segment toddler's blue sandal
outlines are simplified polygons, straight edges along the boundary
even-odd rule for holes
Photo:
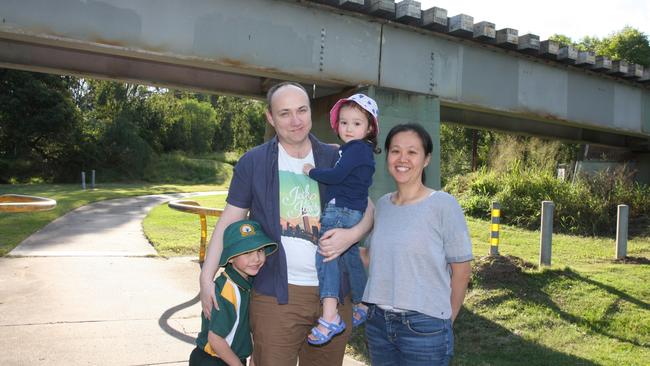
[[[367,320],[367,312],[360,307],[355,305],[353,307],[353,314],[352,319],[353,327],[357,327],[363,323]]]
[[[330,331],[326,334],[322,333],[317,327],[312,328],[311,334],[317,339],[307,338],[308,342],[313,345],[322,345],[328,342],[335,336],[341,333],[345,330],[346,326],[343,320],[338,316],[336,318],[340,321],[337,323],[332,322],[332,323],[325,321],[322,317],[318,319],[318,323]]]

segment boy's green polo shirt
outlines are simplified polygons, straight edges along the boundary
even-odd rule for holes
[[[208,342],[208,330],[225,339],[234,353],[241,359],[247,358],[252,352],[252,343],[250,331],[248,312],[250,299],[250,292],[252,284],[238,273],[229,263],[225,269],[215,281],[215,291],[218,305],[220,310],[212,309],[210,322],[202,315],[202,326],[196,342],[197,346],[212,356],[220,357],[212,349]]]

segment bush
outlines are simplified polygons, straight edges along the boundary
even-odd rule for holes
[[[146,181],[158,183],[213,184],[222,184],[231,178],[233,169],[231,165],[220,161],[209,159],[200,159],[188,157],[178,151],[173,153],[164,154],[153,160],[149,166],[145,169],[144,178]]]
[[[557,179],[550,174],[532,169],[527,170],[518,168],[499,174],[492,172],[482,171],[461,177],[454,177],[444,189],[457,197],[466,214],[474,217],[485,218],[494,199],[501,204],[502,223],[533,229],[540,228],[541,202],[548,199],[555,203],[554,228],[556,232],[583,235],[611,235],[615,233],[616,225],[617,205],[623,203],[630,206],[629,222],[641,222],[650,217],[650,187],[633,182],[630,173],[625,169],[577,177],[574,182],[566,182]]]

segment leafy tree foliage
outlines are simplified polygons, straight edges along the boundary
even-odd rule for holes
[[[2,69],[0,70],[0,182],[8,182],[12,177],[16,179],[25,179],[35,174],[44,177],[55,177],[58,171],[75,152],[79,136],[80,114],[72,100],[65,77]]]
[[[624,29],[605,38],[600,42],[596,43],[595,52],[608,56],[614,59],[621,59],[633,63],[642,65],[646,67],[650,67],[650,45],[648,36],[636,29],[629,27],[625,27]]]
[[[176,101],[177,107],[175,108],[176,114],[170,117],[172,118],[167,134],[165,147],[167,151],[174,150],[179,150],[191,152],[197,154],[206,153],[212,151],[212,142],[216,129],[216,113],[208,102],[201,102],[195,99],[184,98]]]
[[[476,130],[452,124],[442,123],[440,128],[441,162],[441,176],[443,186],[452,176],[466,174],[472,171],[472,162],[474,158],[475,167],[483,166],[488,162],[490,148],[494,139],[494,133],[490,131],[480,130]]]
[[[574,42],[570,37],[559,34],[552,35],[549,39],[554,40],[566,45],[572,45],[580,50],[587,50],[592,51],[599,55],[607,56],[615,60],[625,60],[631,63],[639,64],[650,68],[650,42],[647,35],[632,27],[626,27],[621,30],[613,33],[609,36],[602,39],[595,37],[586,36],[578,42]]]
[[[96,169],[104,181],[142,179],[147,168],[162,154],[177,152],[184,154],[206,156],[218,151],[244,151],[262,142],[265,124],[263,103],[248,99],[163,89],[128,83],[60,76],[0,69],[0,182],[26,181],[34,177],[47,181],[78,181],[79,171]]]
[[[225,96],[214,96],[211,100],[217,112],[218,126],[218,130],[214,138],[214,144],[220,151],[244,151],[262,141],[263,139],[265,127],[264,106],[261,102],[248,99]]]

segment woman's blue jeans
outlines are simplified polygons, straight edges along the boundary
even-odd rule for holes
[[[375,305],[371,305],[368,312],[368,319],[366,323],[366,333],[372,366],[423,366],[448,365],[453,355],[453,347],[454,341],[451,319],[439,319],[413,311],[401,312],[396,312],[384,310]]]
[[[327,262],[323,262],[323,257],[320,253],[316,252],[316,266],[319,283],[321,300],[326,297],[335,298],[341,303],[340,295],[341,272],[347,272],[351,291],[351,300],[354,304],[361,302],[367,279],[365,270],[360,257],[358,245],[354,244],[349,249],[334,260]],[[362,219],[363,215],[361,211],[349,209],[344,207],[336,207],[334,204],[328,203],[325,208],[321,217],[321,234],[333,228],[349,228],[354,226]]]

